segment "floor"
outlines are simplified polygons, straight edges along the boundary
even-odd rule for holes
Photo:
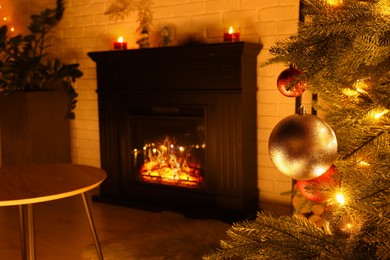
[[[34,204],[34,209],[36,248],[36,254],[37,260],[69,260],[86,259],[81,256],[86,249],[92,247],[93,241],[84,209],[81,196],[75,196],[68,198],[49,202]],[[100,241],[119,241],[123,237],[129,238],[129,232],[139,232],[138,236],[142,234],[142,230],[146,229],[152,222],[156,222],[156,218],[159,212],[152,212],[117,206],[99,202],[91,201],[91,195],[97,191],[88,193],[91,209]],[[10,206],[8,207],[0,207],[0,259],[21,259],[20,250],[19,216],[18,207]],[[217,236],[224,236],[229,225],[223,222],[211,220],[210,226],[215,227],[215,233]],[[126,246],[131,244],[128,240]],[[95,254],[94,249],[91,254]],[[148,228],[153,231],[154,228]]]

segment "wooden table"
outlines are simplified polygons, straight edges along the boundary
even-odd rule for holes
[[[89,166],[70,164],[36,164],[32,165],[16,166],[0,167],[0,206],[7,206],[18,205],[19,207],[22,243],[21,241],[22,260],[35,259],[35,249],[34,228],[33,209],[32,205],[36,203],[55,200],[77,195],[81,195],[89,222],[96,249],[100,260],[104,259],[90,210],[85,194],[88,191],[100,185],[106,177],[106,173],[101,169]]]

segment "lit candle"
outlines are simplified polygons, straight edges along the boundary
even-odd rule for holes
[[[136,168],[137,164],[137,160],[138,150],[136,149],[133,150],[134,154],[134,164],[133,162],[134,168]]]
[[[118,41],[114,42],[114,49],[117,50],[126,50],[127,48],[127,42],[124,42],[124,40],[122,36],[121,36],[116,40]]]
[[[227,42],[238,42],[240,39],[240,34],[237,29],[232,26],[230,26],[228,30],[225,30],[224,35],[224,41]]]

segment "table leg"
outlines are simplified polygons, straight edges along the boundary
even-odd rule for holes
[[[100,260],[104,260],[102,250],[99,241],[96,231],[94,223],[92,217],[90,209],[85,193],[81,193],[81,194],[86,212],[90,226],[95,245],[99,259]]]
[[[25,260],[29,259],[30,260],[35,260],[35,244],[34,223],[33,208],[32,204],[28,204],[26,205],[20,205],[19,208],[20,219],[21,237],[21,243],[22,259]],[[27,245],[28,247],[28,254],[27,251]],[[27,221],[27,225],[26,227],[26,223]],[[28,241],[28,246],[27,244]]]
[[[35,240],[34,227],[34,223],[33,208],[32,204],[28,204],[27,207],[27,217],[28,225],[27,223],[28,231],[29,250],[29,259],[31,260],[35,260]]]
[[[22,260],[27,260],[27,252],[26,239],[26,235],[25,216],[24,207],[23,205],[19,205],[19,209],[20,225],[21,242],[21,246]]]

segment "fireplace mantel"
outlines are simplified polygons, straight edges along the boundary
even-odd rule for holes
[[[253,43],[236,42],[238,43],[226,43],[113,51],[93,52],[88,54],[96,63],[98,85],[97,89],[98,97],[101,152],[101,165],[108,175],[106,181],[102,184],[98,200],[124,205],[148,204],[165,209],[179,208],[185,211],[196,208],[196,211],[243,217],[254,214],[258,209],[257,166],[257,127],[256,123],[257,59],[261,46]],[[204,117],[204,123],[206,130],[206,159],[205,176],[206,182],[204,187],[196,189],[141,183],[134,180],[129,154],[129,148],[133,142],[135,119],[134,110],[150,111],[156,117],[155,113],[163,113],[165,117],[183,117],[180,111],[199,110]]]

